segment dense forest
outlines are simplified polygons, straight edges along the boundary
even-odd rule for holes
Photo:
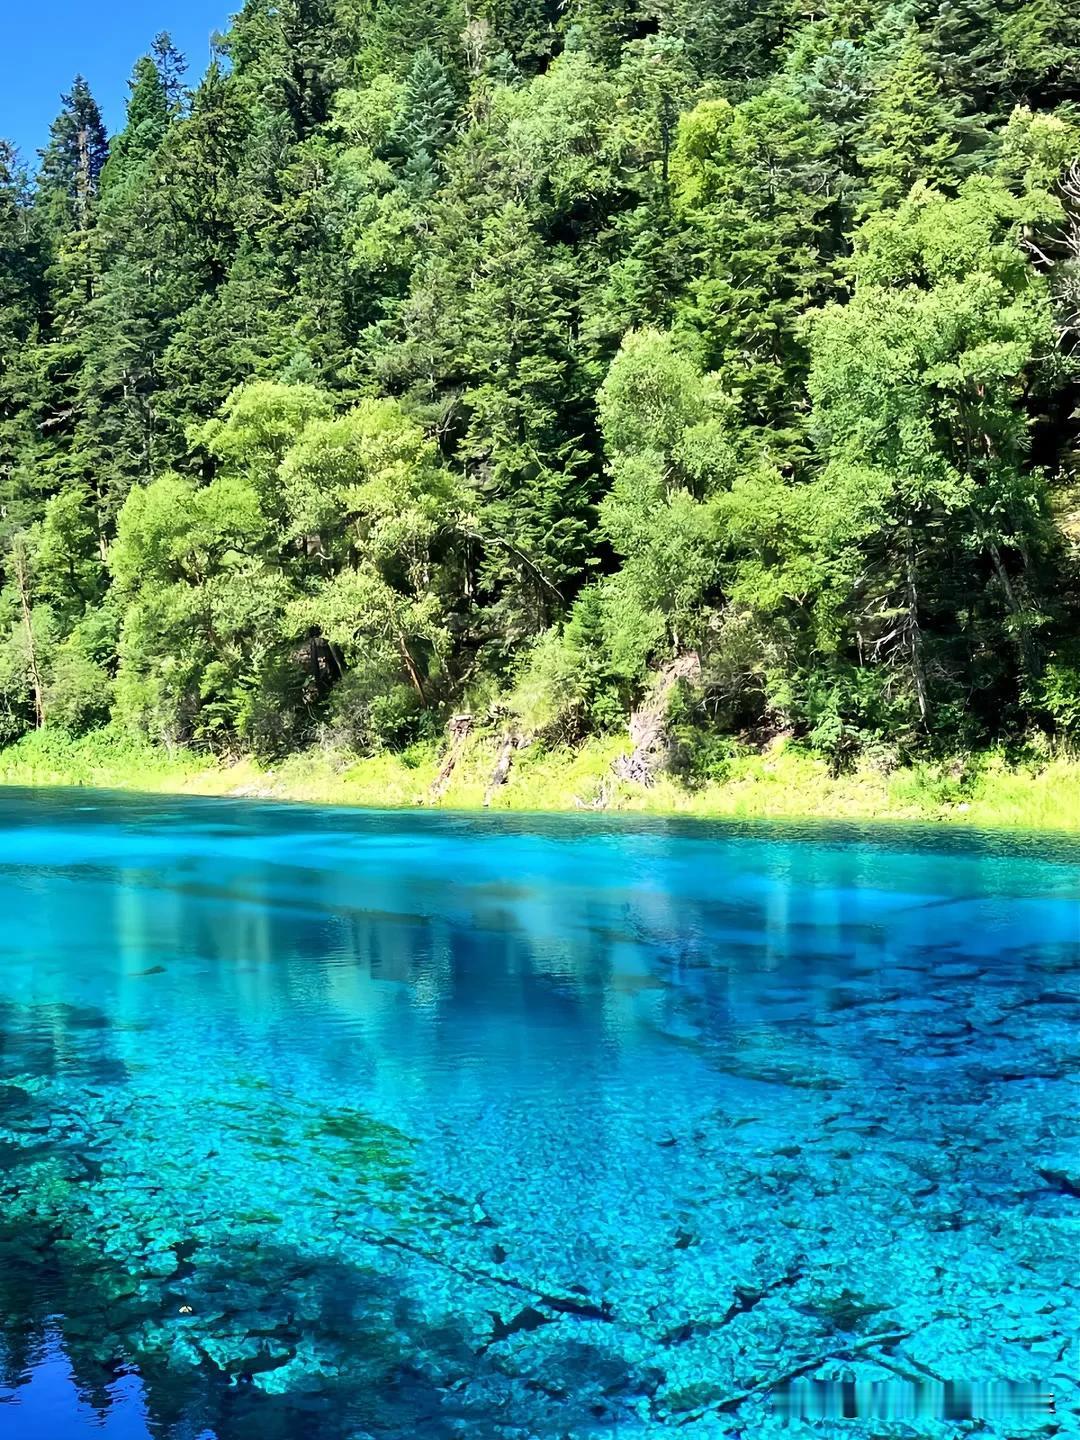
[[[199,80],[163,35],[133,69],[125,128],[110,138],[86,81],[75,79],[37,161],[0,149],[0,745],[44,725],[77,734],[107,725],[172,746],[271,757],[315,743],[364,752],[437,740],[452,714],[501,715],[551,743],[619,730],[666,665],[693,655],[671,700],[686,772],[704,774],[725,745],[794,736],[842,766],[861,755],[951,754],[988,745],[1064,746],[1080,735],[1080,8],[1062,0],[568,0],[247,0]]]

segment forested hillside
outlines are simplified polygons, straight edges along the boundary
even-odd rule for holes
[[[870,752],[898,759],[1004,744],[1061,746],[1080,738],[1080,350],[1080,7],[1055,0],[659,0],[248,0],[200,80],[162,36],[133,70],[125,129],[109,138],[86,82],[75,79],[39,161],[0,148],[0,745],[42,725],[80,733],[106,724],[171,745],[271,758],[315,742],[364,752],[437,739],[453,712],[505,717],[548,742],[619,731],[667,662],[697,654],[671,698],[682,766],[703,775],[726,745],[791,734],[842,765]]]

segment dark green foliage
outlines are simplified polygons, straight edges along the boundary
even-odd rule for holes
[[[84,78],[77,75],[70,94],[63,96],[63,109],[52,125],[49,143],[43,152],[38,182],[38,196],[48,210],[53,227],[58,230],[68,227],[84,230],[88,228],[103,169],[108,158],[108,141],[100,111]]]
[[[0,515],[0,539],[4,539],[30,517],[39,492],[34,468],[42,391],[32,352],[43,320],[46,301],[45,267],[46,251],[39,217],[32,206],[26,178],[11,147],[0,143]]]
[[[75,80],[33,177],[0,147],[0,741],[45,722],[76,733],[110,720],[164,742],[270,755],[319,739],[360,748],[428,742],[457,708],[512,708],[525,728],[554,741],[619,730],[657,671],[696,652],[673,707],[674,764],[692,784],[723,775],[735,740],[792,731],[844,766],[858,755],[1080,736],[1076,640],[1079,611],[1080,21],[1066,0],[841,0],[812,15],[792,0],[430,0],[246,0],[197,84],[165,34],[134,67],[125,126],[109,143],[87,83]]]
[[[418,53],[406,80],[394,138],[407,162],[416,165],[432,165],[453,137],[457,118],[458,104],[445,68],[431,49],[426,47]]]

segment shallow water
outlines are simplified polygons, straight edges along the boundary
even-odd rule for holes
[[[1077,1434],[1080,1297],[1080,845],[911,831],[368,814],[234,803],[7,791],[0,806],[0,1436],[5,1440],[360,1440],[364,1437],[827,1436]]]

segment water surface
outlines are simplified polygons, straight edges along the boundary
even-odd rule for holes
[[[648,1437],[1076,1434],[1080,1237],[1080,845],[912,831],[372,814],[226,802],[7,791],[0,795],[0,1429],[1,1440],[362,1440],[366,1437]],[[1055,1409],[1029,1398],[1052,1389]]]

